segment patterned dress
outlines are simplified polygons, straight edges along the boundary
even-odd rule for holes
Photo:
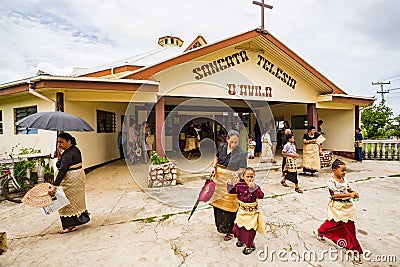
[[[296,158],[288,156],[286,158],[285,165],[283,171],[285,174],[285,179],[286,179],[296,184],[298,184],[297,171],[297,167]],[[294,143],[287,142],[284,146],[284,147],[282,151],[288,154],[293,154],[297,153],[296,148]]]
[[[318,144],[314,143],[310,143],[308,144],[304,144],[303,147],[303,163],[302,161],[303,168],[303,172],[309,172],[313,174],[314,173],[319,171],[321,167],[320,163],[319,146]],[[314,133],[314,134],[311,138],[307,132],[303,137],[303,140],[308,140],[306,141],[317,139],[319,135],[318,133]]]

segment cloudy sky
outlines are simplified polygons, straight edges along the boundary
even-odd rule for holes
[[[0,84],[32,76],[40,69],[52,74],[70,74],[73,67],[92,67],[101,65],[158,48],[157,41],[159,37],[172,34],[181,38],[187,45],[200,33],[210,43],[256,28],[260,25],[260,7],[252,4],[252,0],[148,0],[144,1],[134,0],[42,0],[0,0],[1,5],[0,16]],[[370,84],[377,81],[392,82],[385,89],[400,88],[400,17],[397,13],[400,9],[400,0],[265,0],[266,3],[274,6],[272,10],[266,10],[266,29],[286,45],[348,94],[381,97],[376,92],[380,88]],[[389,105],[393,108],[397,116],[400,112],[400,90],[393,90],[384,96]]]

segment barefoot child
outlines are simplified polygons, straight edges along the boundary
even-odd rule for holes
[[[298,193],[303,193],[303,191],[299,188],[297,174],[297,170],[296,159],[298,155],[296,151],[296,147],[294,143],[294,138],[293,134],[288,134],[287,137],[288,142],[284,145],[284,147],[282,151],[282,155],[287,158],[286,159],[286,163],[284,169],[285,176],[280,182],[282,186],[287,187],[286,180],[288,180],[294,183],[295,185],[295,191]]]
[[[264,232],[262,220],[262,215],[258,208],[258,199],[262,199],[264,195],[259,186],[254,183],[255,172],[253,168],[249,167],[244,170],[242,177],[239,182],[228,180],[227,183],[227,189],[230,194],[238,194],[239,206],[236,218],[234,222],[233,233],[238,239],[237,246],[242,247],[245,243],[245,247],[242,252],[246,255],[252,253],[255,249],[254,239],[257,231],[261,233]]]
[[[354,207],[351,199],[358,198],[358,193],[351,189],[345,177],[346,169],[345,163],[337,159],[332,164],[333,176],[328,181],[328,187],[331,198],[328,204],[328,216],[326,221],[321,225],[319,229],[314,231],[318,240],[324,242],[324,237],[328,238],[340,246],[344,247],[349,250],[357,251],[360,256],[363,252],[360,245],[356,237],[356,231],[354,221],[356,216]],[[360,263],[361,261],[358,256],[355,262]]]

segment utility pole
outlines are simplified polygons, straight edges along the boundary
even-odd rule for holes
[[[381,91],[377,91],[377,93],[381,94],[382,100],[381,100],[383,103],[384,99],[384,94],[389,93],[389,91],[388,90],[384,90],[383,85],[388,84],[390,84],[390,80],[389,82],[372,82],[372,85],[380,85],[381,89]]]

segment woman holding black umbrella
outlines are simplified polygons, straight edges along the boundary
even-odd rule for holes
[[[56,152],[58,159],[56,164],[58,171],[56,178],[48,192],[49,195],[54,196],[58,186],[62,186],[63,189],[66,196],[71,203],[59,210],[60,217],[63,229],[57,232],[61,234],[68,233],[76,230],[76,226],[84,224],[90,221],[89,214],[86,208],[85,195],[85,189],[86,177],[82,165],[82,158],[80,150],[77,146],[75,138],[68,133],[63,132],[58,135],[57,141],[59,154]]]

